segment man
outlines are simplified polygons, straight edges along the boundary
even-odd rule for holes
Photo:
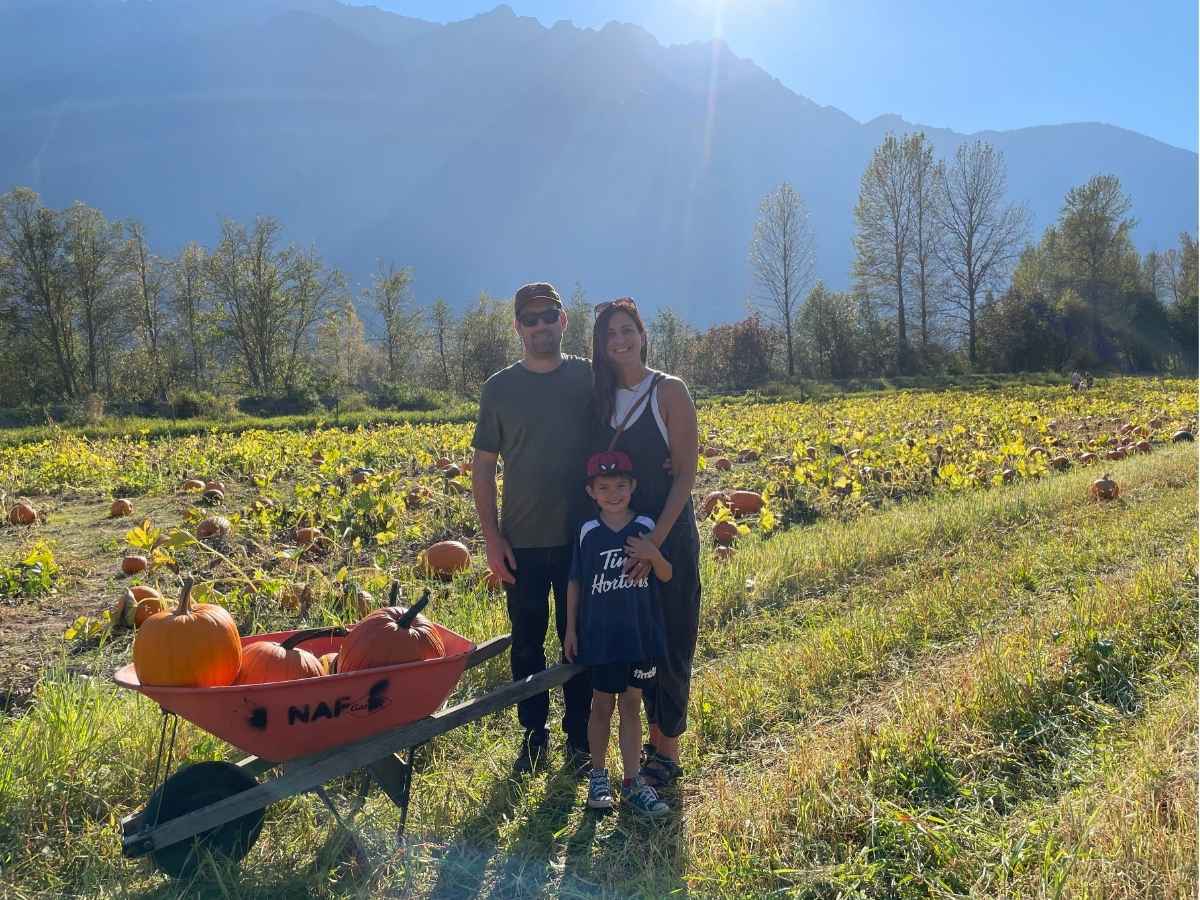
[[[557,290],[546,282],[521,286],[514,296],[515,328],[524,345],[523,359],[493,374],[483,385],[473,444],[472,484],[475,504],[486,543],[488,566],[505,585],[512,638],[510,653],[513,680],[521,680],[546,668],[544,647],[548,621],[548,596],[553,588],[556,626],[561,646],[566,624],[566,603],[573,534],[586,509],[581,479],[591,423],[592,373],[589,361],[561,354],[561,339],[568,322]],[[579,772],[586,768],[589,758],[587,729],[592,691],[586,673],[572,678],[563,687],[566,758]],[[514,770],[528,772],[545,759],[548,747],[549,694],[543,693],[517,704],[518,718],[525,732]],[[498,521],[495,480],[498,457],[504,463],[503,511]]]

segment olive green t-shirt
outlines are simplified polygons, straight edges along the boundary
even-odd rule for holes
[[[562,364],[550,373],[534,373],[517,362],[493,374],[483,385],[473,443],[476,449],[500,454],[504,466],[500,519],[500,530],[514,548],[543,548],[571,544],[572,531],[586,510],[586,495],[583,488],[592,413],[592,370],[589,360],[564,355]]]

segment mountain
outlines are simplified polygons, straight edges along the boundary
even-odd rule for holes
[[[324,0],[0,0],[0,188],[29,184],[53,207],[82,199],[112,218],[139,217],[163,253],[193,239],[212,244],[221,217],[277,216],[294,242],[315,245],[363,284],[379,259],[414,266],[419,300],[442,296],[461,307],[484,289],[504,296],[525,280],[550,279],[568,291],[578,280],[594,298],[631,294],[653,308],[667,303],[699,324],[739,316],[750,284],[745,256],[760,197],[788,179],[808,202],[816,236],[819,276],[836,288],[848,284],[853,210],[862,169],[884,134],[920,128],[892,115],[863,123],[795,93],[721,42],[665,47],[637,26],[612,23],[596,31],[561,22],[548,28],[503,6],[469,20],[442,25]],[[1197,230],[1197,155],[1113,126],[1085,123],[980,133],[1006,154],[1010,198],[1030,205],[1034,238],[1055,218],[1067,189],[1102,171],[1116,174],[1133,200],[1139,249],[1174,246],[1179,230]],[[924,128],[941,156],[974,135]]]

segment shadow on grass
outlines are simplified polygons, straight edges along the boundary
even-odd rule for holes
[[[498,868],[495,881],[488,895],[488,900],[505,900],[541,896],[557,870],[557,859],[560,849],[559,835],[577,804],[580,781],[571,765],[564,765],[548,777],[543,799],[536,809],[528,816],[512,838],[510,848]]]
[[[431,900],[466,900],[477,896],[482,888],[488,865],[496,853],[499,842],[499,825],[515,811],[523,790],[522,778],[514,775],[497,781],[483,807],[460,827],[457,839],[448,846],[440,861],[437,880],[430,894]]]
[[[615,812],[597,813],[589,811],[567,842],[563,875],[557,895],[562,900],[608,896],[648,896],[687,895],[687,887],[682,876],[686,867],[686,833],[682,797],[670,791],[663,796],[672,806],[672,813],[659,819],[648,819],[620,805]]]

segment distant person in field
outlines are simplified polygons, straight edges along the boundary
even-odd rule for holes
[[[596,809],[612,809],[614,802],[606,761],[613,711],[619,707],[619,744],[622,766],[621,801],[639,815],[658,816],[670,810],[640,773],[642,688],[653,683],[656,673],[656,660],[664,656],[662,611],[656,595],[672,577],[672,566],[659,547],[645,536],[654,529],[655,521],[629,508],[636,485],[633,464],[625,452],[594,453],[586,462],[587,492],[596,505],[597,515],[583,524],[575,541],[568,592],[564,654],[567,659],[588,666],[593,693],[588,731],[591,757],[587,806]],[[637,579],[624,571],[627,559],[648,564],[652,572]]]
[[[566,625],[567,584],[574,537],[588,507],[579,476],[587,453],[591,425],[592,373],[588,360],[561,354],[561,340],[568,321],[557,290],[542,282],[523,285],[514,296],[515,329],[524,346],[523,359],[491,375],[482,388],[473,444],[472,488],[490,570],[504,583],[512,638],[510,653],[513,680],[520,680],[546,669],[544,646],[549,617],[549,594],[553,589],[556,627],[561,643]],[[565,749],[568,762],[581,773],[590,761],[587,726],[592,692],[585,672],[563,685]],[[517,716],[525,732],[514,770],[527,773],[545,760],[548,748],[549,693],[542,693],[517,704]],[[504,460],[502,514],[497,517],[497,458]]]
[[[1083,380],[1078,370],[1076,370],[1071,372],[1070,381],[1072,390],[1077,391],[1081,389]]]
[[[623,451],[632,459],[636,484],[630,507],[655,522],[645,539],[661,550],[674,569],[671,580],[660,585],[659,597],[665,630],[665,654],[656,661],[657,677],[643,690],[651,734],[641,774],[647,783],[658,788],[669,786],[683,773],[679,763],[679,740],[686,728],[693,658],[698,634],[701,597],[699,574],[700,541],[691,496],[695,481],[698,451],[696,410],[684,381],[647,367],[647,334],[633,299],[623,298],[597,306],[592,345],[596,426],[592,446]],[[640,579],[650,573],[650,562],[637,556],[638,545],[628,543],[630,577]]]

